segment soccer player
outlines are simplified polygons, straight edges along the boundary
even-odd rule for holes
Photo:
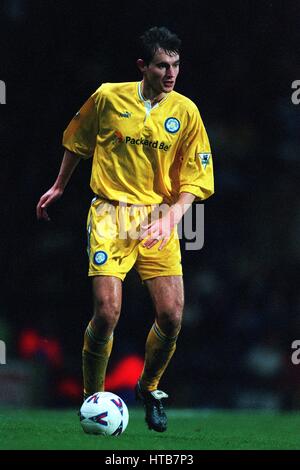
[[[180,247],[176,227],[194,200],[204,200],[214,193],[211,151],[206,131],[196,105],[188,98],[174,91],[179,69],[181,40],[165,27],[153,27],[145,32],[140,39],[141,51],[136,64],[143,78],[140,82],[118,83],[103,83],[88,99],[71,121],[63,135],[64,154],[58,177],[54,184],[41,198],[37,206],[37,218],[49,220],[47,208],[62,195],[75,168],[81,160],[93,157],[91,187],[95,195],[90,208],[87,221],[89,268],[89,274],[92,278],[94,305],[93,315],[85,331],[82,356],[84,391],[85,397],[104,389],[105,374],[113,343],[113,333],[118,321],[121,308],[122,282],[130,269],[134,266],[149,290],[155,309],[155,320],[146,340],[144,368],[135,389],[137,399],[141,400],[145,408],[148,427],[162,433],[167,429],[167,418],[161,400],[169,396],[158,389],[159,382],[175,350],[182,319],[184,295]],[[160,212],[162,206],[167,209]]]

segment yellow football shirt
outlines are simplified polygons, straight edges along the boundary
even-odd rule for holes
[[[94,193],[107,199],[132,204],[146,204],[174,203],[181,192],[189,192],[202,200],[208,198],[214,191],[213,168],[210,146],[206,131],[196,105],[188,98],[174,91],[170,92],[158,103],[151,107],[151,103],[143,97],[141,82],[130,82],[128,83],[106,83],[100,86],[86,102],[72,120],[65,131],[63,138],[63,146],[84,158],[93,157],[91,180],[91,187]]]

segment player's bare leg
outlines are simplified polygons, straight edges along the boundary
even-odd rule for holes
[[[106,370],[112,348],[113,340],[113,332],[120,316],[122,297],[122,282],[119,278],[112,276],[94,276],[93,282],[94,314],[87,327],[84,337],[84,344],[82,354],[83,368],[84,396],[86,397],[96,392],[104,390],[104,385]]]
[[[146,418],[149,428],[161,432],[165,431],[167,427],[167,419],[160,399],[168,397],[164,392],[157,390],[158,384],[174,353],[176,348],[176,342],[181,326],[184,301],[184,293],[182,276],[163,276],[151,279],[146,282],[154,304],[156,317],[155,322],[149,333],[146,343],[144,368],[140,379],[137,385],[136,390],[137,397],[143,401],[146,411]]]

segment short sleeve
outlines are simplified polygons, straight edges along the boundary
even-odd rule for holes
[[[186,131],[186,136],[183,141],[180,150],[182,161],[180,171],[180,193],[187,192],[194,194],[196,198],[202,200],[206,199],[214,193],[214,186],[213,165],[210,145],[208,137],[198,109],[195,107],[190,116],[188,125]]]
[[[64,132],[63,137],[63,146],[72,152],[79,155],[83,158],[89,158],[93,156],[98,132],[98,122],[97,111],[94,99],[90,97],[76,114],[73,118]]]

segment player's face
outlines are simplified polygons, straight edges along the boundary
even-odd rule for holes
[[[167,93],[171,92],[174,88],[179,71],[179,55],[176,53],[167,54],[163,49],[158,49],[149,65],[144,67],[144,80],[147,85],[154,91],[158,94],[163,93]]]

